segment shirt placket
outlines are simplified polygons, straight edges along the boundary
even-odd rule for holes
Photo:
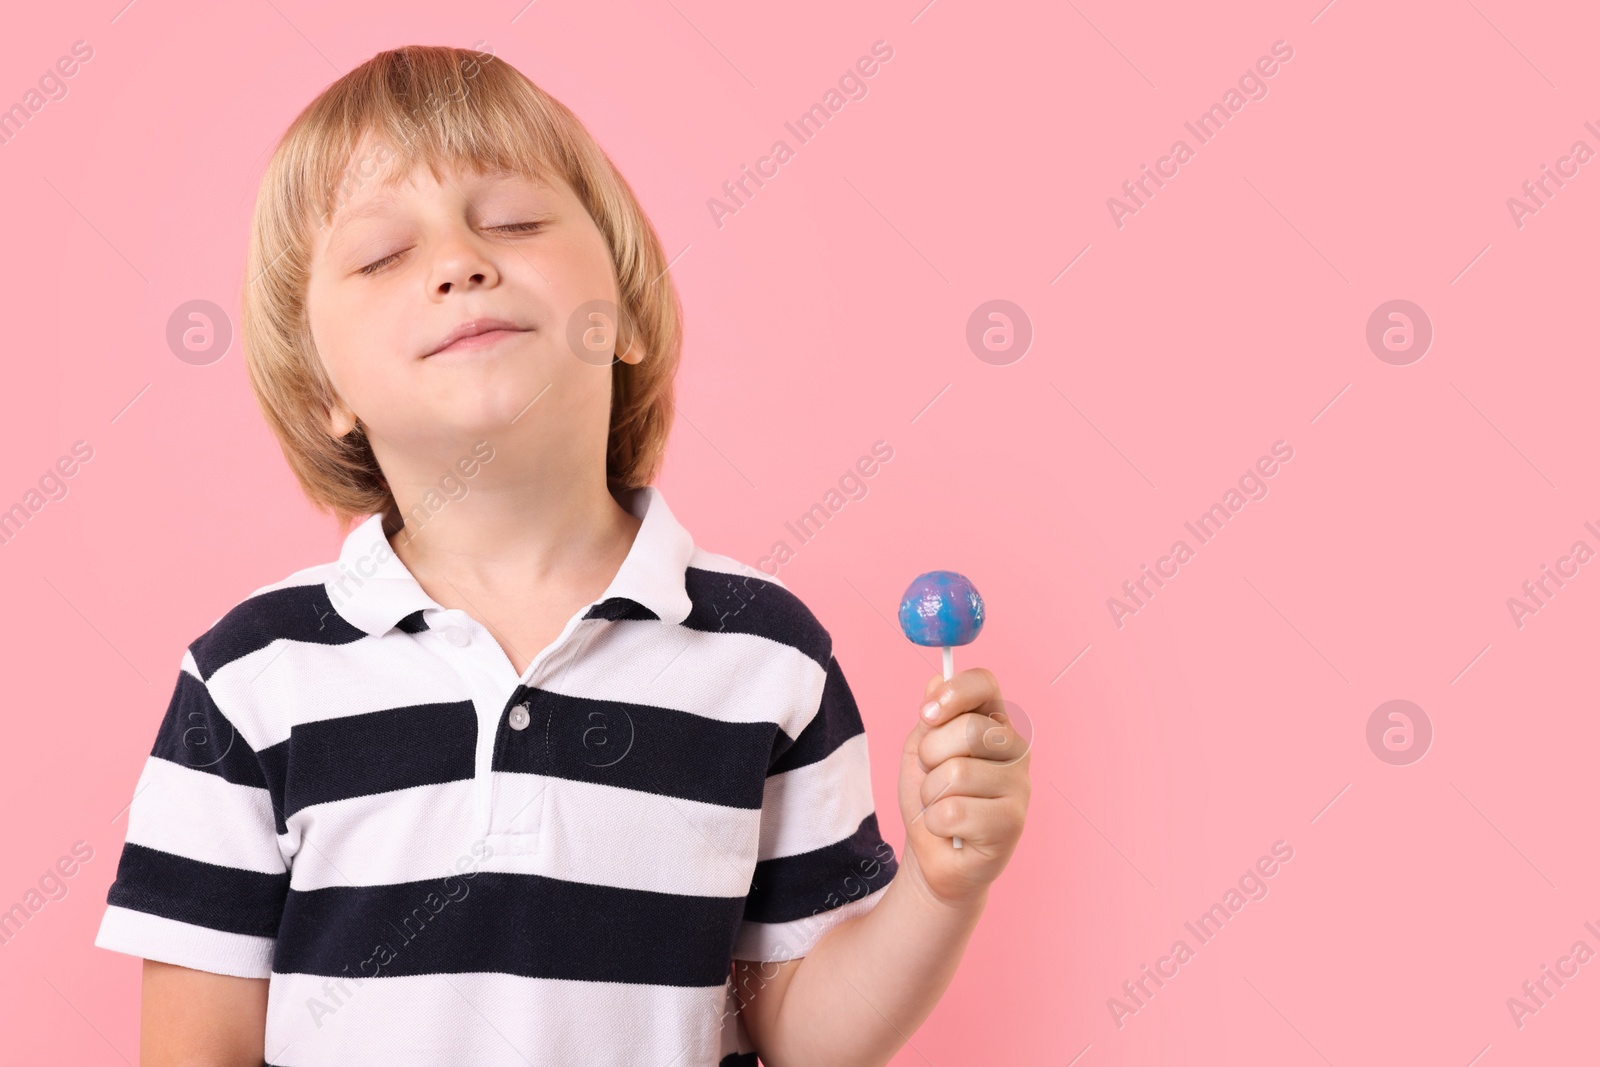
[[[541,681],[560,669],[582,645],[577,633],[585,624],[586,607],[573,614],[559,636],[536,656],[520,678],[495,637],[464,611],[446,608],[431,622],[447,658],[470,688],[479,729],[474,757],[473,815],[474,837],[486,840],[498,856],[536,852],[550,780],[538,774],[512,788],[509,782],[498,782],[492,769],[495,747],[504,729],[520,735],[513,741],[541,746],[533,766],[542,767],[545,729],[540,720],[550,713],[535,708],[531,695]]]

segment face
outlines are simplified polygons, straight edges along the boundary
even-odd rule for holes
[[[438,474],[480,437],[550,461],[604,461],[611,390],[610,354],[584,350],[581,357],[569,343],[569,324],[595,300],[615,307],[617,293],[608,245],[572,189],[558,176],[545,185],[515,174],[483,174],[450,169],[436,182],[424,164],[408,172],[397,186],[383,183],[401,165],[398,156],[368,142],[353,157],[364,164],[328,225],[316,231],[306,301],[313,341],[337,393],[328,431],[342,437],[359,417],[391,485],[435,482]],[[488,324],[498,328],[449,344],[452,338]],[[620,357],[634,363],[643,356],[636,348]]]

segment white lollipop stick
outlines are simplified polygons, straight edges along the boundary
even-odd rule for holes
[[[943,679],[947,681],[951,679],[953,674],[953,646],[942,646]],[[964,847],[961,837],[957,835],[952,838],[953,848],[960,849]]]

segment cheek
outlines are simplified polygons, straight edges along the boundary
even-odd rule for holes
[[[325,371],[346,401],[360,411],[362,399],[383,381],[378,373],[380,357],[408,354],[412,343],[404,327],[405,320],[399,309],[388,305],[377,286],[364,293],[346,288],[337,290],[313,284],[307,292],[307,314],[312,340]]]
[[[538,257],[531,257],[539,272],[534,278],[536,284],[551,293],[563,314],[569,313],[588,301],[597,300],[614,300],[616,296],[615,274],[608,246],[599,231],[591,226],[572,230],[543,246]]]
[[[571,230],[527,250],[526,258],[516,255],[505,260],[509,278],[518,291],[529,294],[547,344],[567,357],[560,365],[563,373],[570,370],[574,376],[565,386],[580,387],[579,380],[595,379],[598,388],[610,388],[607,374],[579,374],[595,370],[596,353],[590,349],[608,324],[613,346],[619,332],[626,336],[632,331],[619,330],[615,274],[608,247],[597,230]]]
[[[339,356],[345,345],[341,334],[341,317],[336,306],[320,291],[314,282],[308,288],[306,296],[306,315],[311,343],[326,372],[338,383],[342,380]]]

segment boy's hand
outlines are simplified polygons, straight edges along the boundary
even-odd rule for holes
[[[995,675],[981,667],[958,671],[947,683],[937,673],[926,684],[923,700],[937,703],[931,719],[921,713],[903,748],[899,788],[900,807],[907,832],[902,865],[938,902],[959,905],[981,898],[1006,865],[1020,838],[1031,791],[1029,742],[1017,734],[1005,710]],[[951,836],[962,837],[963,848],[954,849]]]

